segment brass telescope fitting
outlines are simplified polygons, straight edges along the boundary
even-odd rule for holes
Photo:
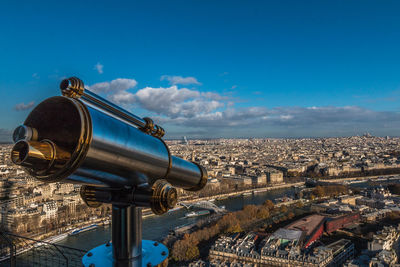
[[[60,83],[60,88],[63,96],[79,99],[80,97],[84,95],[85,90],[83,81],[78,78],[74,77],[69,77],[71,78],[65,79]]]
[[[44,175],[51,171],[53,165],[64,165],[69,158],[70,158],[70,154],[62,150],[55,145],[52,141],[46,139],[41,141],[31,141],[21,140],[16,143],[12,149],[11,154],[11,159],[14,164],[23,166],[30,170],[30,174],[37,174]]]
[[[158,215],[164,214],[166,212],[170,209],[174,208],[178,200],[178,197],[177,190],[164,180],[157,180],[154,184],[152,189],[153,192],[151,200],[151,208],[154,213]]]
[[[54,144],[50,141],[46,140],[38,142],[34,141],[27,142],[23,140],[17,142],[14,146],[12,150],[11,157],[12,163],[20,165],[26,167],[30,167],[34,168],[38,171],[40,171],[48,169],[54,160],[56,152],[55,154]]]
[[[124,206],[150,207],[155,214],[160,215],[165,213],[170,209],[174,208],[178,200],[177,190],[164,180],[157,180],[151,188],[147,187],[139,187],[130,190],[102,188],[98,188],[90,186],[82,186],[80,192],[81,197],[86,204],[90,207],[97,208],[103,203],[110,203],[115,205]]]

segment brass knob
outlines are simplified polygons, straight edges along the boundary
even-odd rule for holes
[[[153,189],[153,193],[151,199],[151,208],[154,213],[158,215],[164,214],[165,213],[170,209],[174,208],[178,200],[178,197],[177,190],[173,187],[165,180],[157,180],[154,184],[152,188]]]

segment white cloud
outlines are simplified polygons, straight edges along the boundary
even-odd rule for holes
[[[35,102],[33,101],[32,101],[28,103],[27,104],[23,103],[16,104],[14,108],[17,111],[21,111],[30,109],[34,106]]]
[[[110,82],[104,82],[93,84],[95,85],[87,86],[89,87],[87,88],[96,93],[104,93],[108,94],[109,93],[113,93],[123,91],[134,88],[137,84],[136,80],[132,79],[120,78],[116,78],[118,79],[113,80]]]
[[[113,102],[117,104],[123,105],[126,104],[132,104],[136,101],[135,96],[135,95],[129,92],[125,91],[117,91],[117,92],[108,96],[109,99]]]
[[[180,116],[187,118],[193,117],[199,114],[205,114],[216,110],[216,109],[224,107],[224,103],[220,101],[226,98],[216,93],[210,92],[202,92],[185,88],[179,88],[175,85],[168,87],[158,87],[160,88],[146,87],[141,89],[134,93],[129,91],[137,85],[137,83],[134,79],[123,79],[119,78],[111,81],[112,82],[101,82],[87,87],[95,93],[104,94],[109,99],[115,103],[121,105],[134,105],[156,113],[156,114],[173,118]]]
[[[160,79],[161,81],[166,80],[172,85],[188,85],[192,84],[197,85],[201,85],[201,83],[194,77],[186,77],[178,76],[163,75]]]
[[[175,86],[165,88],[162,87],[158,88],[146,87],[137,91],[135,94],[128,92],[119,92],[111,97],[112,100],[119,104],[133,103],[145,109],[156,113],[157,114],[173,118],[179,116],[187,117],[187,118],[195,116],[197,114],[207,113],[224,106],[224,104],[210,97],[221,98],[218,94],[204,96],[198,91],[185,88],[179,89]]]
[[[96,69],[98,73],[101,74],[103,73],[104,64],[103,66],[99,61],[94,67],[95,71]]]

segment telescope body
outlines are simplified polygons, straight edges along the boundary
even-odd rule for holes
[[[207,172],[202,166],[171,155],[167,145],[161,138],[165,134],[164,129],[154,124],[150,118],[140,118],[85,89],[82,81],[74,77],[62,81],[60,86],[63,96],[57,96],[46,99],[33,109],[23,124],[14,131],[13,136],[15,144],[11,152],[11,158],[14,163],[24,167],[29,174],[44,182],[67,182],[82,185],[80,192],[82,198],[89,207],[97,207],[103,203],[111,203],[113,208],[112,217],[112,244],[108,243],[93,249],[82,258],[83,266],[114,266],[118,267],[155,266],[166,262],[168,257],[167,247],[157,242],[145,241],[142,248],[142,224],[141,207],[150,207],[155,214],[162,214],[174,207],[177,202],[177,191],[173,186],[192,191],[201,190],[207,184]]]
[[[63,181],[99,187],[131,187],[164,178],[173,185],[188,190],[196,190],[202,187],[205,169],[196,164],[171,155],[167,146],[164,141],[145,133],[116,116],[80,100],[61,96],[57,96],[48,99],[39,104],[29,115],[24,123],[24,127],[36,131],[38,140],[18,140],[12,152],[12,158],[15,163],[26,167],[29,173],[40,180],[47,182]],[[43,156],[38,157],[41,152]]]

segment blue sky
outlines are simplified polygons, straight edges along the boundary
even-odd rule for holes
[[[400,122],[400,2],[396,1],[334,1],[88,1],[21,1],[2,1],[0,12],[0,96],[3,100],[0,110],[0,140],[9,140],[10,131],[23,121],[33,106],[48,97],[59,94],[58,85],[63,77],[76,76],[81,78],[91,89],[141,116],[152,116],[167,129],[167,137],[176,138],[185,135],[189,137],[263,137],[346,136],[370,132],[376,135],[399,136]]]

